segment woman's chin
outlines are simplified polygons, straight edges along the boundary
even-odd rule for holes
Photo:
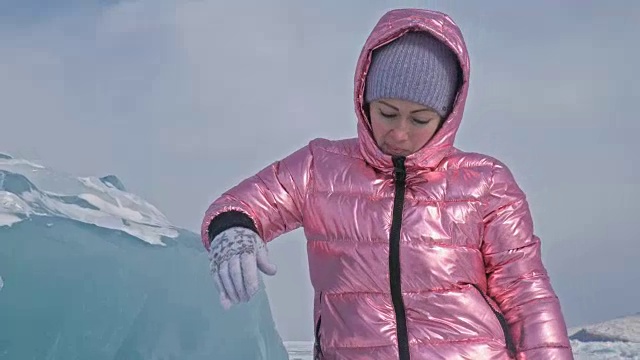
[[[386,154],[392,156],[407,156],[411,154],[411,151],[403,149],[400,149],[392,147],[385,145],[383,145],[381,150]]]

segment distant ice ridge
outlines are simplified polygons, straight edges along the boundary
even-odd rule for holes
[[[114,230],[120,230],[153,245],[165,245],[161,238],[178,238],[179,232],[158,209],[134,194],[127,192],[118,178],[112,175],[101,177],[76,177],[53,171],[41,165],[22,159],[17,159],[5,154],[0,154],[0,226],[11,226],[34,215],[43,216],[62,217]]]
[[[582,327],[571,328],[569,332],[571,339],[583,342],[627,342],[640,344],[640,313],[637,314]]]
[[[287,350],[290,360],[313,360],[313,342],[307,341],[284,341],[284,345]]]
[[[590,360],[627,359],[640,360],[640,313],[637,314],[582,327],[570,328],[569,333],[573,350],[576,355],[576,360]]]
[[[640,343],[609,342],[593,342],[585,343],[571,340],[571,344],[574,354],[575,360],[640,360]]]

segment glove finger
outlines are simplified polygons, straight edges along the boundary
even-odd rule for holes
[[[242,269],[240,263],[240,256],[233,256],[229,261],[229,270],[231,279],[238,296],[239,301],[245,302],[249,299],[244,286],[243,275]]]
[[[246,253],[241,255],[240,262],[241,260],[242,271],[244,279],[244,283],[246,291],[249,297],[251,297],[258,291],[259,285],[257,263],[256,256],[250,253]]]
[[[228,296],[224,287],[219,273],[215,272],[213,275],[214,281],[219,292],[219,296],[220,302],[224,309],[227,310],[232,306],[232,303]]]
[[[277,270],[276,265],[271,263],[268,257],[268,254],[266,246],[263,246],[258,249],[257,254],[257,264],[259,269],[266,274],[271,276],[276,274]]]
[[[229,261],[224,261],[220,266],[219,274],[220,274],[221,281],[224,286],[227,295],[233,304],[237,304],[239,301],[238,295],[234,287],[233,282],[230,276]]]

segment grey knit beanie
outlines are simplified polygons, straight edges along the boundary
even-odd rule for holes
[[[384,98],[393,98],[415,102],[434,109],[444,119],[451,109],[458,89],[459,64],[456,56],[450,48],[427,32],[409,32],[390,43],[374,51],[366,82],[365,101],[367,103]]]

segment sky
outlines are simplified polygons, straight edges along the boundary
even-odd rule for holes
[[[563,1],[511,2],[389,1],[369,0],[306,2],[291,0],[228,2],[205,0],[56,1],[8,0],[0,2],[0,151],[32,160],[77,176],[117,175],[130,192],[137,193],[160,208],[174,224],[198,232],[204,210],[222,191],[318,137],[337,139],[356,136],[356,121],[353,105],[353,77],[358,54],[370,30],[385,11],[396,7],[422,7],[448,12],[463,31],[471,56],[471,87],[464,118],[455,144],[461,149],[491,155],[506,163],[528,196],[537,233],[543,241],[543,257],[570,327],[640,312],[640,230],[636,216],[640,214],[639,117],[637,113],[640,53],[635,35],[640,29],[640,4],[636,2]],[[297,230],[271,242],[270,255],[279,268],[277,276],[265,279],[276,324],[285,340],[312,340],[312,296],[303,231]]]

